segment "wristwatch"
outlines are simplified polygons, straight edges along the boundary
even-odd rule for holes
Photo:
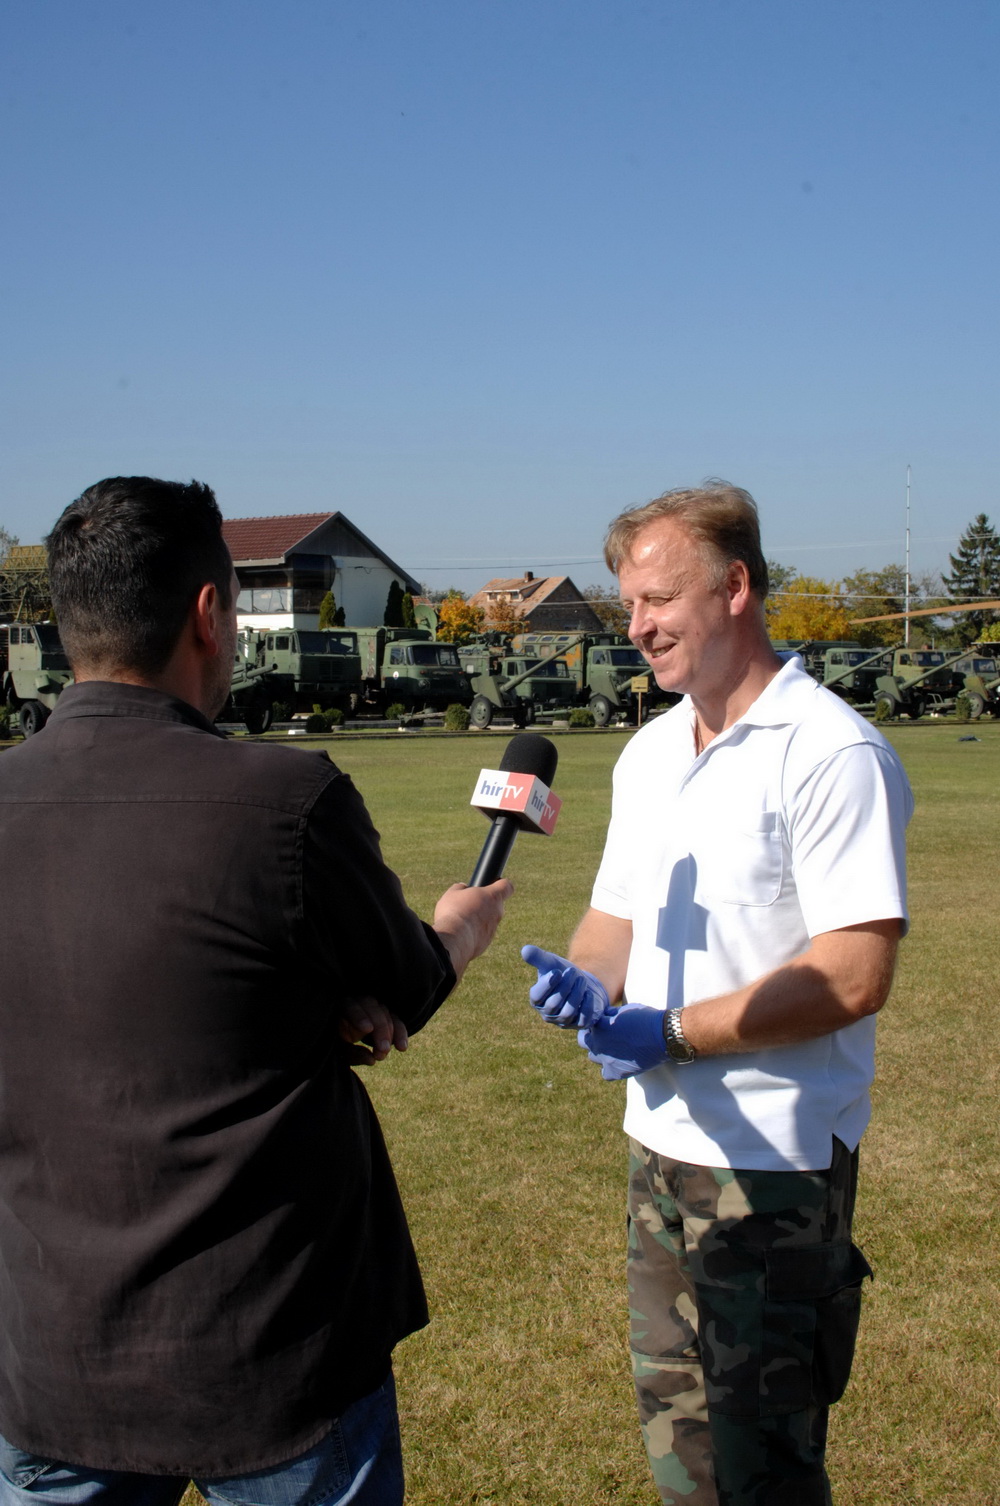
[[[664,1022],[664,1036],[668,1058],[676,1064],[688,1064],[695,1060],[697,1053],[685,1036],[681,1024],[682,1006],[666,1010]]]

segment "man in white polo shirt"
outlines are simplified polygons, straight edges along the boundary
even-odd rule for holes
[[[611,824],[591,902],[565,960],[530,946],[523,954],[540,972],[531,1000],[546,1020],[580,1028],[579,1040],[607,1078],[629,1078],[625,1128],[631,1139],[629,1274],[633,1368],[644,1438],[661,1499],[679,1506],[818,1506],[831,1500],[824,1459],[828,1410],[848,1381],[867,1262],[851,1241],[858,1143],[869,1118],[876,1013],[888,996],[898,940],[905,930],[904,832],[913,801],[898,757],[872,726],[806,675],[797,656],[777,656],[767,637],[763,606],[768,587],[755,505],[746,492],[717,482],[699,490],[674,492],[620,516],[609,529],[605,553],[631,617],[629,635],[650,663],[659,686],[686,698],[631,739],[616,767]]]

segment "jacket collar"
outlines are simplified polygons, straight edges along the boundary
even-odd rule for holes
[[[77,717],[124,717],[186,724],[221,737],[226,735],[195,708],[181,699],[151,688],[112,681],[87,681],[80,684],[71,684],[61,693],[52,714],[51,721],[60,721]]]

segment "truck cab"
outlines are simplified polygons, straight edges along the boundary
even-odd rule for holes
[[[74,677],[62,647],[57,628],[53,623],[14,624],[0,630],[6,650],[6,664],[3,669],[3,697],[7,705],[18,712],[22,732],[27,737],[41,730],[65,685],[72,683]]]

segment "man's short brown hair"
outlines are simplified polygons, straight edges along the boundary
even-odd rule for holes
[[[717,585],[721,585],[727,566],[736,560],[747,565],[750,587],[763,600],[769,589],[767,564],[761,548],[757,506],[748,491],[714,478],[699,488],[672,490],[645,504],[622,512],[611,524],[606,535],[604,550],[608,568],[616,575],[622,562],[630,557],[639,533],[649,525],[661,519],[673,519],[682,524],[699,543]]]

